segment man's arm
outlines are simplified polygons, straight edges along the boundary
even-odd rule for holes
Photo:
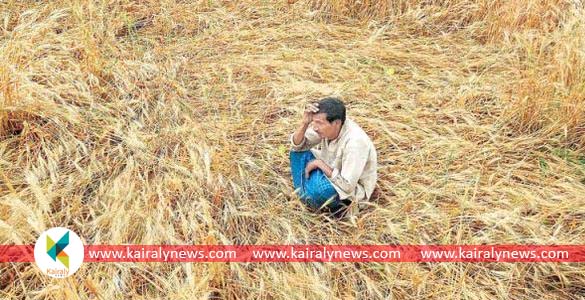
[[[320,138],[318,137],[314,131],[307,132],[309,126],[312,121],[313,114],[318,112],[318,103],[313,104],[309,103],[305,108],[302,121],[296,131],[292,134],[291,140],[293,151],[301,151],[309,149],[320,142]],[[307,142],[307,137],[309,139]]]
[[[320,159],[315,159],[308,163],[305,172],[305,176],[308,177],[311,171],[318,168],[335,184],[344,191],[349,194],[356,188],[358,180],[362,174],[366,164],[367,164],[369,152],[366,144],[359,140],[357,141],[352,141],[345,147],[342,162],[341,170],[332,167]]]
[[[304,142],[305,137],[305,133],[310,123],[306,123],[303,121],[293,135],[292,141],[294,145],[299,146]]]
[[[316,132],[310,128],[303,129],[301,124],[298,129],[290,137],[290,141],[292,145],[292,151],[303,151],[308,150],[320,143],[321,139]],[[299,141],[295,141],[297,132],[304,130],[304,135],[301,135],[300,143],[296,143]]]
[[[308,178],[311,171],[312,171],[317,168],[321,169],[328,178],[331,178],[334,169],[327,165],[323,160],[319,159],[315,159],[308,163],[305,170],[305,177]]]

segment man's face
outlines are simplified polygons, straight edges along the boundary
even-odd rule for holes
[[[321,138],[333,139],[337,137],[339,130],[341,126],[341,120],[336,120],[332,122],[327,121],[325,113],[318,113],[313,115],[312,120],[312,125],[314,130],[318,133]]]

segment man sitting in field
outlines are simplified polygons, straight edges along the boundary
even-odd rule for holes
[[[377,178],[377,153],[371,140],[359,125],[350,119],[346,119],[346,107],[339,99],[330,97],[306,106],[301,124],[291,137],[292,149],[290,153],[291,170],[294,187],[305,204],[314,209],[325,209],[339,217],[344,215],[349,205],[353,202],[369,199],[375,187]],[[357,208],[357,203],[351,206],[354,213]]]

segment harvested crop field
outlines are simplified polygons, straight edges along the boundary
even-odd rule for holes
[[[313,1],[142,1],[112,0],[20,1],[0,1],[0,244],[33,244],[41,232],[52,227],[67,227],[81,236],[85,244],[366,244],[585,244],[585,9],[582,1],[526,0],[512,2],[479,0]],[[50,279],[30,263],[0,263],[0,299],[585,299],[585,265],[576,263],[87,263],[69,279]],[[305,103],[334,94],[344,99],[350,116],[366,130],[378,150],[378,193],[368,202],[360,203],[358,215],[339,220],[308,211],[294,194],[289,167],[290,135],[299,123]]]

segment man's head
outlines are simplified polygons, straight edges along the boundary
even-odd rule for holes
[[[346,119],[346,109],[344,103],[337,98],[332,97],[328,97],[318,101],[318,107],[319,111],[313,115],[312,122],[314,130],[318,133],[321,138],[326,138],[330,140],[336,139]]]

